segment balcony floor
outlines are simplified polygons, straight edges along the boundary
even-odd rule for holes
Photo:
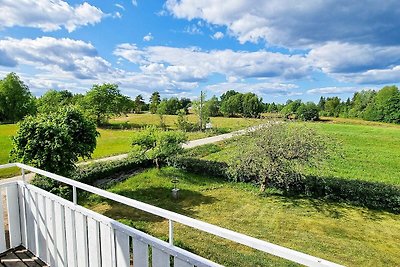
[[[33,267],[37,267],[48,266],[32,253],[28,250],[22,246],[19,246],[18,248],[12,249],[0,254],[0,266],[2,267],[6,266],[9,267],[27,267],[25,266]]]

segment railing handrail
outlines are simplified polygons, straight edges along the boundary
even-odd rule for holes
[[[129,198],[94,187],[68,178],[55,174],[27,165],[20,163],[9,163],[11,164],[0,165],[0,169],[17,166],[23,170],[27,170],[47,177],[55,180],[89,192],[129,206],[164,218],[223,238],[276,256],[301,264],[308,266],[330,266],[334,267],[343,266],[338,264],[281,246],[265,241],[254,238],[234,231],[214,225],[195,219],[170,211],[148,204]]]

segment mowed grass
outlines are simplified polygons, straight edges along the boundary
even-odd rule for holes
[[[333,121],[325,122],[306,123],[307,126],[313,128],[318,132],[339,143],[340,156],[333,157],[317,168],[306,169],[306,173],[329,177],[332,176],[350,179],[358,179],[368,181],[384,182],[389,184],[400,185],[400,126],[391,124],[377,123],[349,119],[334,119]],[[222,161],[227,161],[231,156],[235,154],[236,147],[234,142],[227,141],[218,145],[218,149],[213,149],[209,148],[210,154],[205,151],[199,157],[209,160]]]
[[[100,135],[97,140],[97,146],[92,156],[93,159],[96,159],[130,152],[131,146],[131,140],[134,135],[144,127],[148,125],[159,125],[159,116],[154,114],[129,114],[131,115],[117,118],[110,120],[110,124],[126,123],[136,125],[127,130],[109,129],[98,128]],[[263,121],[259,119],[235,118],[227,118],[219,117],[217,118],[211,118],[212,123],[214,128],[218,128],[216,131],[196,132],[187,133],[188,140],[193,140],[215,135],[221,132],[229,132],[241,129],[263,123]],[[0,125],[0,165],[9,162],[9,153],[11,149],[11,137],[16,134],[17,128],[17,124],[10,124],[6,125]],[[15,168],[11,169],[0,170],[0,178],[10,177],[18,174],[18,170]],[[175,123],[178,117],[174,115],[166,115],[166,121],[167,127],[171,129],[176,129]],[[197,121],[194,114],[187,116],[193,122]]]
[[[164,168],[160,170],[150,169],[110,188],[109,191],[192,217],[264,240],[348,266],[400,266],[400,247],[397,242],[400,238],[400,216],[384,212],[373,211],[341,204],[298,198],[288,198],[270,195],[260,195],[257,188],[247,184],[230,183],[215,179],[191,174],[172,168]],[[180,246],[226,266],[293,266],[293,263],[233,243],[187,227],[180,224],[175,224],[175,242]],[[168,240],[168,221],[128,207],[122,204],[117,204],[95,196],[84,199],[86,206],[98,212],[163,239]],[[179,177],[180,198],[176,200],[171,199],[172,178]]]

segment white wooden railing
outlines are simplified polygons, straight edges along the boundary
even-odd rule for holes
[[[174,231],[174,222],[182,224],[291,261],[309,266],[341,266],[334,263],[229,230],[119,195],[20,163],[0,165],[0,169],[11,167],[20,167],[22,175],[22,180],[0,184],[0,189],[2,200],[6,197],[6,202],[2,201],[0,207],[0,252],[4,251],[22,244],[40,258],[51,266],[81,266],[85,267],[100,266],[106,267],[110,266],[117,267],[131,266],[140,267],[150,265],[154,267],[162,266],[169,267],[172,263],[176,267],[199,266],[220,266],[220,265],[175,246],[173,241]],[[77,204],[77,188],[147,212],[169,220],[169,243],[163,241],[154,237],[87,209]],[[68,201],[25,182],[25,171],[33,172],[72,186],[73,190],[73,202]],[[5,237],[6,230],[3,223],[5,214],[8,216],[8,229],[9,243]]]

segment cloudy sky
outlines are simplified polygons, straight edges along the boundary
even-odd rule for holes
[[[29,86],[32,92],[38,96],[49,89],[67,89],[77,93],[86,91],[95,83],[109,82],[118,84],[123,93],[132,96],[141,94],[147,97],[155,90],[161,91],[162,96],[194,97],[203,89],[210,95],[219,95],[229,89],[260,94],[268,102],[284,102],[288,99],[318,100],[321,95],[328,96],[337,95],[344,99],[361,89],[378,88],[390,84],[400,85],[400,5],[397,0],[368,0],[358,1],[336,0],[311,0],[307,1],[289,0],[150,0],[67,1],[57,0],[0,0],[0,78],[12,71],[17,73]]]

